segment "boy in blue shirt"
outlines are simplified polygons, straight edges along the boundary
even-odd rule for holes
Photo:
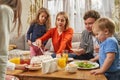
[[[96,60],[98,57],[100,65],[100,69],[92,70],[91,73],[96,75],[97,74],[105,73],[105,77],[106,76],[108,80],[120,80],[120,72],[119,57],[119,47],[118,42],[113,35],[115,31],[115,26],[114,24],[110,19],[106,18],[102,18],[98,19],[93,25],[93,29],[92,27],[93,32],[98,40],[101,42],[100,46],[99,53],[96,57]]]

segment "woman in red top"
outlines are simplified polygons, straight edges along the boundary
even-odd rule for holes
[[[53,54],[56,55],[53,57],[58,56],[60,56],[61,55],[63,50],[68,50],[69,53],[73,51],[71,51],[72,45],[71,44],[73,33],[73,29],[69,26],[69,22],[68,15],[64,12],[59,12],[56,17],[56,23],[55,21],[56,27],[51,29],[45,34],[41,37],[36,40],[36,44],[39,48],[40,47],[42,46],[42,42],[49,39],[50,38],[52,38],[52,42],[54,49],[54,50],[57,55]]]

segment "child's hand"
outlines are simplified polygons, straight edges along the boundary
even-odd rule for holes
[[[35,42],[36,44],[39,48],[42,47],[42,41],[40,40],[36,40]]]
[[[27,64],[20,64],[15,66],[17,67],[14,69],[21,70],[25,70],[27,68],[25,67],[29,65]]]
[[[96,62],[96,60],[97,59],[93,58],[89,60],[92,62]]]
[[[101,69],[97,69],[95,70],[91,70],[90,73],[95,75],[99,74],[103,74],[104,73]]]
[[[31,46],[32,43],[29,39],[28,41],[28,45]]]
[[[94,50],[97,54],[99,51],[99,45],[95,45],[97,46],[94,46]]]

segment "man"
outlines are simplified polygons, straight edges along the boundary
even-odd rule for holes
[[[97,11],[93,10],[89,10],[91,11],[87,11],[84,16],[83,18],[84,20],[86,31],[85,29],[82,33],[80,47],[79,49],[74,49],[73,52],[76,53],[76,56],[73,58],[83,60],[88,60],[94,57],[93,54],[94,50],[93,52],[94,48],[93,50],[93,40],[94,36],[92,32],[92,26],[95,21],[99,18],[100,18],[100,15]]]
[[[98,45],[99,41],[95,38],[93,33],[92,32],[92,28],[93,24],[96,20],[100,18],[100,14],[96,11],[94,10],[90,10],[86,12],[83,18],[84,20],[86,31],[85,29],[82,33],[80,47],[79,49],[72,49],[75,54],[76,54],[74,58],[76,59],[83,60],[88,60],[94,57],[93,52],[94,54],[94,44],[96,40]],[[118,41],[119,42],[120,42],[120,38],[118,38],[118,37],[115,33],[114,35]]]

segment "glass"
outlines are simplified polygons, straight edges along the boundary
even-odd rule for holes
[[[9,61],[16,64],[20,64],[20,57],[16,57],[9,60]]]
[[[68,50],[64,50],[62,54],[62,58],[63,56],[66,60],[67,63],[68,61]]]
[[[30,53],[24,52],[26,53],[23,53],[20,57],[20,64],[26,64],[30,65],[30,59],[31,61]]]
[[[59,68],[64,69],[66,66],[66,58],[62,57],[58,59],[58,64]]]

